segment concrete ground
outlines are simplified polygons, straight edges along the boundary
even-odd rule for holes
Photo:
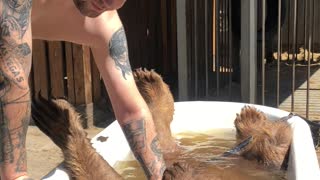
[[[28,167],[28,171],[30,176],[35,179],[39,179],[44,176],[63,161],[63,157],[60,149],[43,133],[34,125],[30,125],[28,130],[27,137],[27,151]],[[84,125],[86,127],[85,131],[88,133],[88,137],[91,138],[93,137],[114,121],[114,117],[112,111],[104,102],[100,104],[89,104],[76,107],[77,110],[86,121]]]
[[[63,161],[63,157],[61,152],[59,148],[44,134],[35,126],[30,126],[28,130],[27,139],[27,151],[28,167],[28,171],[30,176],[35,179],[39,179],[45,175]],[[99,133],[103,128],[91,127],[86,130],[90,138]]]

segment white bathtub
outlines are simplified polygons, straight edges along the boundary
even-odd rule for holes
[[[204,133],[209,130],[224,128],[230,128],[234,129],[234,121],[236,114],[240,112],[241,108],[247,104],[224,102],[193,101],[191,102],[175,102],[175,110],[174,119],[171,125],[172,132],[175,134],[181,132],[187,131]],[[295,117],[288,120],[293,129],[293,142],[291,146],[288,171],[287,171],[289,179],[306,180],[320,179],[320,172],[316,153],[313,147],[313,143],[308,125],[301,119],[296,117]],[[122,160],[127,157],[130,151],[129,147],[118,123],[115,120],[111,125],[95,136],[92,140],[93,145],[96,149],[110,165],[114,166],[117,161]],[[276,119],[288,115],[288,112],[277,109],[264,106],[254,105],[260,110],[266,113],[270,119]],[[69,179],[67,173],[64,171],[62,166],[58,166],[42,179],[67,180]],[[96,139],[101,136],[109,137],[107,141],[101,142]]]

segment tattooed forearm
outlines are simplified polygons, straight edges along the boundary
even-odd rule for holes
[[[161,149],[159,139],[157,135],[152,141],[151,143],[151,147],[152,151],[157,158],[157,161],[162,163],[161,164],[160,174],[164,174],[162,173],[164,172],[166,167],[164,161],[163,162],[163,157]]]
[[[30,0],[2,0],[2,6],[0,20],[0,58],[6,61],[4,63],[6,68],[10,70],[10,73],[14,74],[15,80],[19,82],[26,80],[22,78],[21,72],[17,71],[18,65],[24,67],[24,71],[27,72],[29,71],[26,60],[31,58],[31,49],[28,43],[24,42],[23,38],[29,26],[30,14],[31,13],[32,1]]]
[[[30,17],[32,4],[32,0],[1,0],[0,13],[0,173],[1,179],[13,179],[18,176],[25,175],[26,173],[26,152],[25,143],[27,130],[30,118],[30,95],[28,83],[28,77],[31,66],[31,40]]]
[[[123,78],[126,79],[126,75],[130,75],[132,72],[129,60],[128,50],[127,41],[124,29],[122,26],[121,28],[114,33],[109,43],[109,51],[110,55],[115,62],[116,67],[121,70]]]
[[[32,6],[32,0],[3,0],[2,3],[3,3],[1,19],[0,21],[1,27],[1,36],[10,36],[14,35],[21,39],[24,35],[27,30],[29,23],[30,14],[30,10]]]
[[[142,118],[142,120],[135,121],[131,123],[127,124],[123,126],[123,131],[132,150],[134,152],[140,151],[144,149],[145,148],[146,138],[145,126],[145,122]]]
[[[8,126],[8,119],[5,117],[4,108],[1,102],[0,105],[0,109],[1,113],[0,120],[0,144],[1,142],[0,151],[0,163],[12,163],[14,159],[13,152],[13,145],[10,132]]]
[[[130,147],[138,161],[142,164],[142,168],[143,168],[147,175],[152,174],[146,166],[147,163],[145,161],[142,157],[141,154],[145,151],[146,137],[145,126],[145,122],[142,118],[142,120],[135,121],[131,123],[127,124],[123,126],[123,131],[126,137]]]
[[[160,175],[164,172],[165,168],[165,166],[160,148],[158,137],[154,137],[151,143],[149,144],[147,143],[147,139],[145,121],[144,119],[140,120],[134,121],[123,126],[122,125],[123,131],[128,141],[129,145],[135,156],[140,163],[145,173],[148,178],[155,175],[159,176]],[[150,152],[147,152],[149,148]]]
[[[0,119],[0,142],[2,142],[1,146],[0,147],[0,163],[13,163],[15,159],[16,160],[17,160],[16,168],[16,172],[19,172],[26,171],[24,164],[26,160],[25,140],[27,131],[27,128],[30,120],[29,115],[30,117],[30,99],[28,102],[23,105],[27,107],[27,111],[28,112],[24,113],[21,125],[15,128],[9,128],[9,119],[6,114],[6,105],[0,103],[0,112],[1,110]],[[16,149],[21,150],[21,153],[16,158],[14,155],[14,150]]]

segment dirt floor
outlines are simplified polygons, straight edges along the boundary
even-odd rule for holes
[[[63,157],[61,152],[59,148],[44,134],[35,126],[29,126],[27,137],[27,145],[28,171],[30,176],[35,179],[40,179],[47,174],[54,168],[63,161]],[[99,133],[103,128],[91,127],[88,129],[86,129],[90,138]]]

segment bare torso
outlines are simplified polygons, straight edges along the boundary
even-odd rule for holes
[[[58,40],[70,41],[72,42],[94,46],[95,44],[107,42],[102,42],[104,38],[100,36],[107,35],[106,24],[110,24],[111,28],[113,23],[112,18],[116,15],[115,11],[108,11],[103,13],[96,18],[92,18],[83,16],[75,6],[72,0],[34,0],[32,8],[32,31],[33,39]]]

